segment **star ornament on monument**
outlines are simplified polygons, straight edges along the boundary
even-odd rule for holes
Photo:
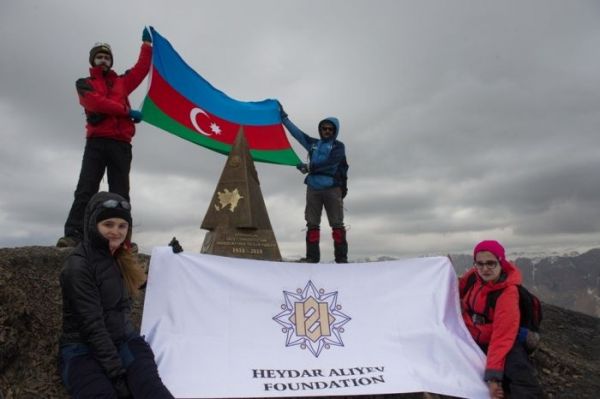
[[[324,289],[317,290],[312,281],[308,281],[304,289],[298,288],[295,293],[283,291],[285,303],[281,305],[282,311],[272,319],[282,326],[282,331],[286,336],[286,347],[298,346],[302,349],[308,349],[315,357],[319,357],[323,349],[329,349],[333,346],[344,347],[341,334],[345,331],[343,326],[351,320],[349,316],[341,312],[342,307],[338,302],[338,291],[326,293]]]

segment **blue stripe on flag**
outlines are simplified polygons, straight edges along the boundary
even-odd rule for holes
[[[233,99],[214,87],[188,65],[174,49],[170,43],[151,27],[153,42],[153,62],[154,66],[165,80],[178,92],[195,104],[206,111],[228,121],[244,125],[271,125],[281,123],[279,108],[277,102],[271,99],[255,102],[244,102]]]

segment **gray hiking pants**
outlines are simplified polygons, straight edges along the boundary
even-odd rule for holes
[[[305,218],[308,230],[319,228],[321,221],[322,209],[325,208],[329,224],[333,228],[344,228],[343,217],[343,205],[342,192],[340,187],[334,187],[321,190],[317,190],[307,187],[306,196]]]

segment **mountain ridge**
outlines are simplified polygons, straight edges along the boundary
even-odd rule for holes
[[[523,284],[545,302],[556,306],[584,313],[596,317],[600,317],[600,248],[593,248],[583,253],[573,252],[561,255],[539,256],[532,258],[521,256],[514,258],[514,262],[521,270],[523,277]],[[463,273],[472,266],[473,259],[471,254],[450,254],[449,256],[458,275]],[[399,259],[394,257],[384,256],[360,260],[366,262],[381,261]]]

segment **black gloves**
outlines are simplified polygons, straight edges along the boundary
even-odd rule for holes
[[[112,380],[112,384],[113,382],[113,387],[119,399],[124,398],[131,398],[132,396],[127,384],[125,375],[121,375]]]
[[[145,27],[143,31],[142,37],[142,41],[152,43],[152,38],[150,33],[147,27]]]
[[[279,108],[281,119],[287,118],[288,116],[288,115],[284,110],[280,102],[278,100],[277,103],[279,107]]]
[[[175,253],[176,254],[184,251],[182,247],[176,238],[177,237],[173,237],[173,238],[168,245],[172,247],[173,253]]]
[[[142,119],[142,112],[137,110],[130,110],[129,112],[129,116],[133,121],[135,123],[139,123]]]
[[[309,171],[309,166],[305,163],[300,163],[296,165],[296,168],[303,174],[307,174]]]

